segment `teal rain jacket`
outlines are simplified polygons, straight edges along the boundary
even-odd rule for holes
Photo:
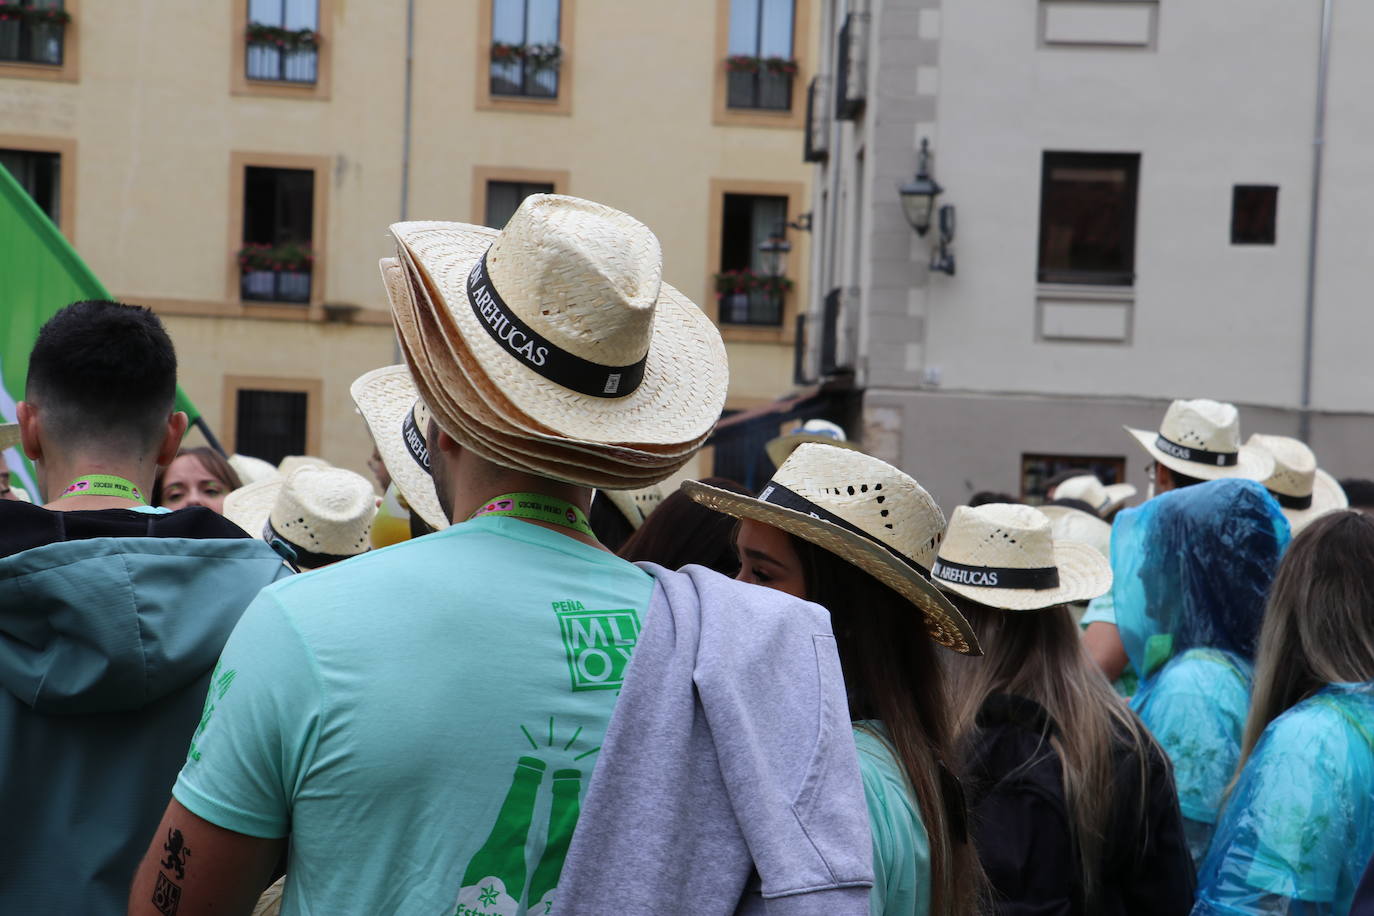
[[[49,513],[38,507],[12,503],[0,516],[0,540],[13,544],[17,527],[52,525],[48,517],[61,514],[68,535],[82,522],[74,516],[100,516],[93,524],[146,528],[190,529],[192,537],[101,537],[58,541],[0,557],[0,824],[4,834],[0,865],[0,913],[124,913],[132,874],[159,822],[206,701],[209,675],[238,617],[261,588],[289,572],[271,548],[203,508],[151,517],[134,513]]]
[[[1119,515],[1113,529],[1112,559],[1117,623],[1130,661],[1143,678],[1132,705],[1172,760],[1188,845],[1198,866],[1206,852],[1223,793],[1236,768],[1250,693],[1251,669],[1268,589],[1290,537],[1289,525],[1275,499],[1258,483],[1234,479],[1209,482],[1166,493]]]
[[[1355,889],[1374,852],[1374,683],[1329,685],[1276,718],[1263,732],[1222,814],[1202,873],[1194,916],[1222,914],[1280,914],[1284,916],[1342,916],[1350,912]]]

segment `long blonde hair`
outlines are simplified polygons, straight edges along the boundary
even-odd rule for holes
[[[1061,765],[1066,802],[1080,860],[1078,866],[1086,912],[1097,912],[1109,847],[1108,832],[1138,837],[1143,848],[1150,758],[1164,758],[1146,729],[1116,694],[1084,650],[1074,621],[1066,605],[1028,612],[1006,612],[951,595],[975,629],[985,654],[982,659],[959,659],[950,664],[956,742],[968,759],[976,734],[978,713],[989,696],[1002,692],[1037,702],[1058,726],[1047,738]],[[1140,783],[1137,829],[1127,834],[1127,826],[1113,820],[1117,762],[1113,749],[1123,742],[1132,749]]]
[[[1268,600],[1256,658],[1253,692],[1236,775],[1243,769],[1265,728],[1278,716],[1328,683],[1374,681],[1374,519],[1356,511],[1332,512],[1315,520],[1292,541],[1277,573]]]

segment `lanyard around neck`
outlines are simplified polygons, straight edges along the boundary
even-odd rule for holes
[[[103,474],[92,474],[79,477],[70,483],[58,498],[77,496],[101,496],[114,497],[132,500],[142,505],[148,504],[138,486],[123,477]]]
[[[595,536],[585,513],[575,505],[564,500],[535,493],[509,493],[491,499],[471,515],[469,519],[487,515],[514,517],[545,522],[567,528],[588,536]]]

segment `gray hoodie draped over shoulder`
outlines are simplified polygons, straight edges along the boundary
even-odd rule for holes
[[[670,913],[867,914],[873,877],[870,830],[842,675],[828,611],[780,592],[736,582],[697,565],[675,572],[642,563],[658,583],[601,750],[559,884],[557,910],[560,916],[607,913]]]

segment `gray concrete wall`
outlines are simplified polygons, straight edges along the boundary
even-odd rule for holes
[[[1168,404],[1167,400],[1054,397],[986,394],[963,392],[911,392],[870,389],[863,400],[863,439],[865,448],[919,479],[948,513],[979,489],[1019,493],[1022,454],[1045,454],[1119,456],[1126,458],[1127,480],[1145,492],[1145,467],[1150,458],[1121,427],[1125,425],[1156,430]],[[1323,468],[1338,477],[1374,477],[1374,417],[1346,414],[1318,414],[1313,417],[1311,443]],[[1246,437],[1255,432],[1295,436],[1299,425],[1296,411],[1240,404],[1241,432]]]

